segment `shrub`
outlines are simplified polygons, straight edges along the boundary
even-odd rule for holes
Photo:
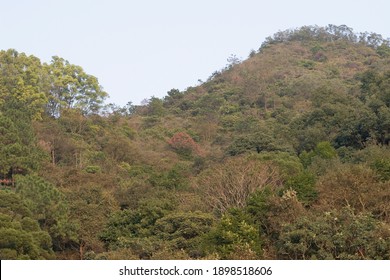
[[[382,159],[380,160],[376,160],[373,164],[373,168],[378,174],[381,180],[386,181],[386,180],[390,180],[390,160],[388,159]]]
[[[89,173],[93,174],[100,173],[101,171],[101,167],[99,166],[87,166],[85,169],[86,172]]]

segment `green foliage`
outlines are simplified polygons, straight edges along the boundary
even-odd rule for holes
[[[86,172],[89,173],[93,174],[100,173],[101,171],[101,167],[99,166],[87,166],[85,169]]]
[[[17,186],[16,191],[25,202],[34,217],[39,223],[42,230],[46,230],[50,235],[52,239],[54,248],[56,250],[62,249],[65,244],[75,239],[74,226],[69,219],[69,212],[67,203],[62,193],[54,186],[44,181],[43,179],[36,176],[19,176],[16,178]]]
[[[193,110],[193,115],[207,116],[211,119],[215,117],[219,109],[225,102],[225,100],[219,95],[214,92],[211,92],[213,93],[203,95],[199,98],[194,106],[196,109]]]
[[[379,174],[381,180],[387,181],[385,180],[390,180],[390,160],[387,160],[383,159],[381,160],[377,160],[373,163],[373,167],[375,171]]]
[[[388,107],[390,107],[390,92],[388,88],[390,81],[390,70],[385,71],[381,72],[370,70],[368,70],[361,75],[361,83],[362,81],[361,87],[363,95],[363,98],[369,96],[374,96],[383,102]]]
[[[331,159],[336,157],[337,156],[337,152],[336,151],[331,145],[329,142],[319,142],[314,150],[314,154],[319,157],[325,159]]]
[[[298,174],[294,176],[292,176],[286,181],[285,185],[286,189],[290,189],[294,190],[297,194],[298,199],[303,205],[308,206],[312,204],[318,197],[318,193],[315,187],[316,180],[314,175],[306,171]]]
[[[183,92],[181,92],[177,89],[171,89],[171,90],[167,92],[167,96],[164,99],[164,104],[168,105],[172,105],[176,103],[181,100],[184,96]]]
[[[107,96],[107,93],[103,91],[96,77],[86,74],[81,67],[71,64],[64,59],[54,55],[50,64],[45,66],[50,83],[47,108],[49,114],[56,117],[61,114],[62,109],[76,108],[81,110],[84,114],[97,113],[101,107],[102,103]]]
[[[0,228],[0,255],[1,259],[41,259],[50,258],[54,255],[52,255],[51,249],[41,248],[41,246],[51,248],[50,238],[47,233],[43,231],[35,232],[28,232],[23,230],[19,230],[11,228]]]
[[[163,100],[160,99],[155,97],[153,97],[148,101],[147,114],[148,116],[152,116],[156,118],[162,117],[165,113],[164,105]]]
[[[88,251],[92,251],[96,253],[102,252],[104,250],[104,246],[99,238],[98,233],[102,231],[107,222],[109,217],[113,212],[118,210],[117,203],[112,196],[99,185],[93,185],[89,184],[88,186],[73,187],[65,193],[66,197],[69,202],[69,217],[72,223],[77,224],[77,227],[75,231],[76,237],[71,246],[78,248],[78,258],[85,259]],[[91,217],[95,217],[92,220]]]
[[[38,58],[12,50],[0,51],[0,227],[2,234],[0,252],[2,258],[157,259],[219,258],[229,259],[288,258],[388,259],[388,229],[390,213],[389,191],[390,95],[389,41],[374,33],[356,33],[347,25],[309,26],[279,32],[266,40],[258,53],[252,51],[248,59],[240,62],[233,55],[227,67],[212,74],[208,81],[182,91],[172,88],[163,99],[152,97],[140,106],[129,103],[124,106],[102,104],[107,95],[93,76],[62,58],[54,57],[50,63],[42,64]],[[355,209],[348,212],[345,207]]]
[[[307,152],[305,151],[301,153],[300,158],[304,167],[308,167],[313,161],[316,157],[317,158],[328,160],[337,157],[337,153],[336,151],[329,142],[321,142],[316,145],[316,146],[313,151]]]
[[[23,53],[19,53],[15,50],[11,49],[6,51],[0,51],[0,67],[2,75],[0,75],[0,107],[2,112],[7,112],[7,114],[11,114],[18,110],[19,110],[29,119],[40,119],[46,102],[47,100],[44,92],[42,91],[44,87],[44,81],[40,78],[43,74],[42,66],[38,58],[32,56],[28,56]]]
[[[305,61],[301,61],[301,65],[306,68],[310,70],[313,70],[315,66],[315,62],[314,61],[306,60]]]
[[[245,209],[253,218],[262,228],[266,228],[266,225],[267,213],[271,210],[272,206],[272,202],[273,202],[271,198],[273,194],[272,188],[266,187],[264,190],[255,192],[248,198],[246,207]]]
[[[221,259],[235,259],[239,258],[236,252],[245,252],[247,257],[261,257],[261,243],[260,234],[258,228],[251,219],[251,217],[240,210],[233,209],[228,213],[224,214],[220,220],[212,230],[205,237],[205,243],[207,246],[209,253],[217,253]]]
[[[174,205],[171,199],[161,197],[159,198],[153,198],[145,199],[141,201],[138,208],[133,210],[132,209],[128,209],[116,212],[112,214],[105,228],[101,233],[100,238],[108,248],[122,248],[139,241],[140,238],[144,239],[152,236],[156,221],[165,216],[174,209]]]
[[[278,143],[274,136],[270,133],[264,132],[258,132],[258,133],[246,135],[241,137],[236,138],[231,145],[227,148],[227,153],[232,156],[238,155],[250,151],[259,153],[262,152],[285,151],[290,148],[282,144]]]
[[[169,214],[156,221],[154,233],[158,238],[164,241],[167,241],[171,248],[175,250],[185,250],[190,257],[195,258],[203,257],[204,255],[203,249],[199,245],[203,235],[209,231],[213,222],[213,218],[210,214],[198,212],[180,213],[181,212]]]
[[[1,142],[0,151],[0,176],[5,177],[11,177],[16,173],[27,173],[28,171],[37,170],[44,157],[43,157],[41,152],[36,145],[34,136],[31,127],[28,127],[29,121],[24,122],[22,118],[16,121],[0,114],[0,144]]]
[[[52,241],[50,235],[45,231],[41,229],[37,221],[33,216],[30,210],[19,195],[9,191],[0,190],[0,258],[3,259],[52,259],[54,256],[52,248]]]
[[[31,211],[27,206],[22,200],[19,195],[18,195],[13,192],[4,190],[0,190],[0,198],[1,198],[0,202],[0,206],[1,212],[10,216],[13,216],[18,219],[21,219],[25,217],[31,217],[32,215]]]
[[[377,53],[382,57],[389,57],[390,55],[390,46],[387,44],[383,43],[378,47],[377,48]]]
[[[271,162],[277,166],[278,166],[281,173],[285,178],[288,178],[293,175],[299,173],[303,170],[303,166],[301,162],[300,158],[295,155],[285,152],[275,151],[277,152],[262,152],[256,155],[254,158],[261,160],[259,161]]]
[[[18,134],[17,130],[14,124],[10,119],[0,115],[0,140],[2,144],[0,148],[0,165],[1,169],[0,172],[3,177],[5,177],[12,167],[20,166],[23,157],[22,148]]]
[[[162,187],[168,189],[184,189],[188,184],[188,179],[187,179],[189,171],[186,169],[184,165],[176,164],[173,168],[165,172],[159,173],[152,173],[149,180],[151,184],[155,187]]]
[[[388,225],[378,223],[375,219],[366,214],[355,215],[350,208],[345,208],[338,211],[331,211],[315,217],[303,217],[295,223],[287,224],[282,230],[278,247],[278,254],[280,258],[287,259],[345,259],[349,260],[354,259],[389,259],[390,237],[390,229]]]
[[[352,28],[345,25],[336,26],[338,25],[329,24],[327,27],[309,26],[305,26],[298,28],[278,32],[271,37],[266,38],[266,41],[262,45],[259,51],[261,51],[275,44],[296,41],[302,41],[319,43],[339,41],[354,43],[358,42],[373,47],[377,47],[381,45],[388,45],[388,42],[381,35],[374,33],[367,34],[367,32],[361,33],[354,33]]]

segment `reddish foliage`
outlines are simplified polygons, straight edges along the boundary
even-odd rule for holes
[[[0,179],[0,185],[3,185],[7,186],[12,185],[12,180],[10,179]]]
[[[179,132],[175,134],[174,134],[171,139],[168,140],[168,143],[172,149],[173,149],[180,153],[194,153],[199,156],[202,156],[203,153],[201,149],[197,143],[191,138],[191,136],[184,132]]]

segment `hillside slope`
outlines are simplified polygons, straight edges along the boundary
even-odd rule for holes
[[[152,97],[147,105],[118,107],[114,105],[104,105],[105,93],[95,78],[62,58],[54,57],[50,64],[42,64],[38,58],[9,50],[0,52],[0,177],[1,181],[0,220],[0,255],[2,259],[53,259],[386,259],[390,259],[390,42],[373,33],[354,33],[350,27],[330,25],[326,27],[311,26],[280,32],[269,38],[245,60],[232,59],[227,67],[213,73],[206,82],[183,91],[173,89],[162,99]]]

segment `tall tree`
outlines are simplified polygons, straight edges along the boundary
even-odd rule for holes
[[[27,119],[39,119],[44,108],[44,104],[47,102],[43,89],[42,78],[42,67],[39,59],[33,56],[28,56],[23,53],[19,53],[16,51],[11,49],[6,51],[0,51],[0,109],[11,116],[14,112],[21,111]],[[15,116],[15,118],[19,118],[19,116]]]
[[[65,109],[76,108],[81,109],[84,114],[95,113],[99,111],[104,100],[108,95],[99,84],[97,78],[91,75],[89,75],[79,66],[71,64],[66,60],[57,56],[54,56],[50,64],[46,64],[45,68],[48,74],[49,80],[49,92],[47,108],[47,112],[51,115],[56,117],[61,114],[61,110]]]

